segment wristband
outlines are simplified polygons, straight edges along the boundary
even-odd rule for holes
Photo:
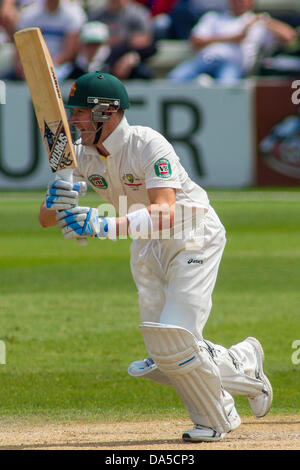
[[[130,236],[134,239],[141,238],[148,238],[151,234],[153,227],[152,220],[148,211],[146,208],[145,208],[132,212],[126,215],[126,216],[129,221],[129,227],[128,232]]]

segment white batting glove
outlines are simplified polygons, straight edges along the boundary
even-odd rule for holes
[[[104,238],[108,237],[108,222],[106,218],[100,218],[97,209],[93,208],[76,206],[70,209],[61,211],[57,214],[56,218],[58,221],[58,227],[61,228],[65,239],[69,240],[70,239],[90,236],[91,237]]]
[[[61,179],[57,179],[48,186],[45,201],[45,205],[47,209],[59,211],[64,210],[70,209],[75,206],[78,205],[79,197],[85,195],[87,191],[87,185],[84,181],[73,183]]]

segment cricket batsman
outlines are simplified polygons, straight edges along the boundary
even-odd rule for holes
[[[127,371],[135,378],[147,378],[175,388],[187,409],[194,426],[184,432],[182,438],[187,441],[218,441],[242,424],[235,406],[233,395],[245,395],[255,416],[262,417],[269,411],[272,401],[272,387],[263,370],[264,354],[262,347],[257,339],[249,337],[227,349],[203,338],[203,330],[211,311],[213,291],[225,243],[225,230],[203,189],[193,182],[182,166],[173,146],[158,132],[148,127],[128,124],[125,114],[130,102],[125,87],[115,76],[99,72],[81,75],[74,83],[66,105],[73,112],[69,123],[81,133],[75,149],[78,166],[74,172],[75,184],[58,179],[49,185],[45,200],[41,205],[39,220],[43,227],[58,225],[66,239],[93,237],[98,242],[105,238],[116,240],[121,236],[131,236],[131,269],[138,293],[141,319],[140,330],[149,354],[148,359],[132,361]],[[79,195],[87,183],[114,208],[119,217],[99,215],[98,209],[78,206]],[[122,215],[120,208],[120,197],[126,197],[128,212]]]

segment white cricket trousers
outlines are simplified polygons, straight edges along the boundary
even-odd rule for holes
[[[161,240],[133,240],[131,247],[131,270],[137,288],[141,319],[142,322],[155,322],[179,326],[188,330],[200,341],[204,339],[202,335],[203,329],[208,319],[212,305],[212,296],[223,251],[226,243],[225,230],[214,209],[210,207],[203,220],[203,225],[194,231],[192,238]],[[256,357],[251,345],[243,341],[233,346],[229,349],[206,340],[215,362],[219,368],[222,384],[227,392],[231,394],[240,394],[248,396],[257,396],[262,391],[262,383],[255,378]]]
[[[213,208],[210,208],[203,220],[203,226],[193,232],[193,238],[158,240],[133,240],[131,247],[131,269],[138,291],[141,320],[146,321],[177,325],[190,331],[197,339],[202,340],[202,332],[210,313],[212,305],[212,294],[216,280],[219,266],[226,241],[224,228]]]

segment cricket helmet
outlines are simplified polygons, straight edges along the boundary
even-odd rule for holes
[[[66,108],[93,108],[99,104],[103,106],[103,108],[113,106],[118,109],[125,109],[129,108],[129,98],[125,87],[121,81],[116,77],[108,73],[96,72],[90,72],[79,77],[73,84],[71,88],[68,100],[66,104]]]

